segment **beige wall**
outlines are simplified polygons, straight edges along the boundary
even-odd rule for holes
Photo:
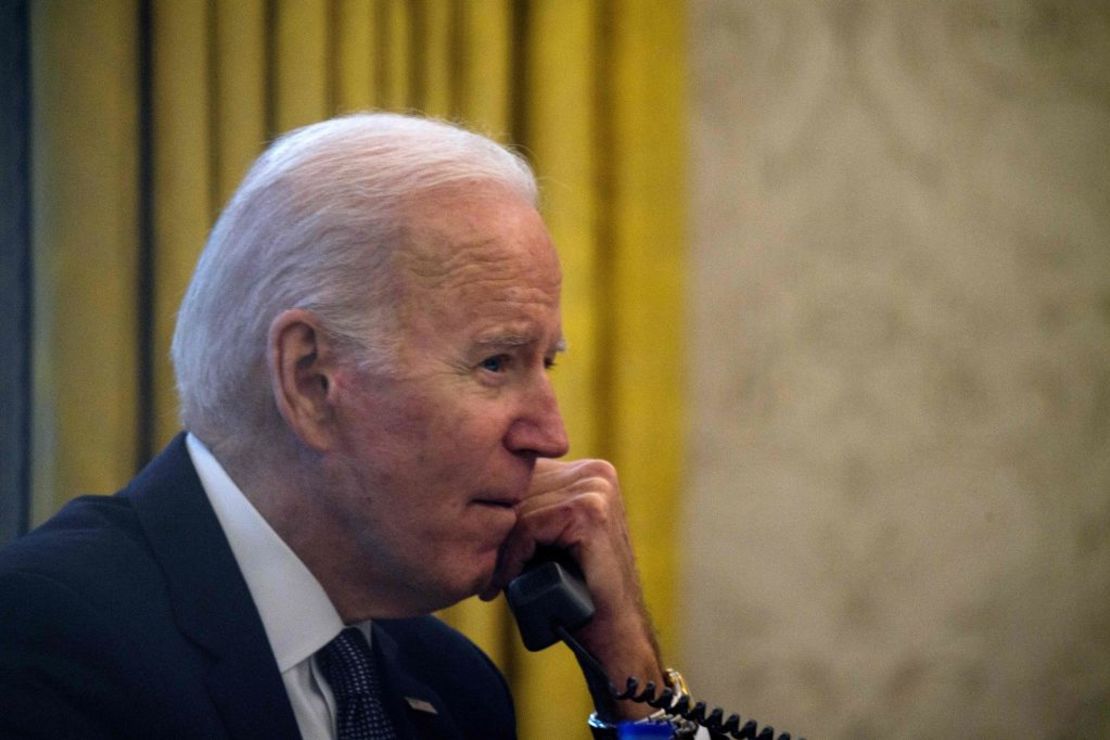
[[[698,0],[692,4],[692,242],[688,512],[685,523],[683,666],[703,697],[815,738],[1110,737],[1110,4],[1052,2],[785,2]]]

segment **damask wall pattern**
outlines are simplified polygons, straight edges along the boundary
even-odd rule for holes
[[[1110,4],[1019,0],[939,2],[697,0],[691,5],[691,239],[688,462],[683,574],[684,667],[703,697],[812,738],[1110,737]]]

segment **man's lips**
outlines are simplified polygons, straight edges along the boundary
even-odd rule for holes
[[[478,498],[473,500],[473,503],[484,506],[488,506],[497,508],[514,509],[519,503],[519,499],[513,498]]]

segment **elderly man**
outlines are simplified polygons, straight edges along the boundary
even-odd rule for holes
[[[565,343],[560,324],[560,267],[537,209],[535,180],[525,162],[488,139],[446,124],[398,115],[370,114],[340,118],[300,129],[277,140],[255,164],[212,231],[180,310],[172,349],[185,430],[118,495],[79,499],[0,555],[0,735],[54,737],[382,737],[508,738],[516,735],[511,700],[501,675],[474,645],[427,614],[473,595],[494,598],[541,545],[565,550],[583,569],[597,614],[576,636],[618,686],[630,675],[662,685],[664,677],[641,600],[615,472],[603,461],[556,462],[569,447],[548,373]],[[652,709],[633,703],[605,708],[604,720],[641,717]]]

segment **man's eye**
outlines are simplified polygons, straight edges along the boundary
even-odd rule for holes
[[[490,372],[499,373],[505,370],[508,359],[505,355],[492,356],[494,357],[487,358],[480,363],[481,368]]]
[[[555,368],[557,364],[556,358],[544,358],[544,367],[549,370]]]

